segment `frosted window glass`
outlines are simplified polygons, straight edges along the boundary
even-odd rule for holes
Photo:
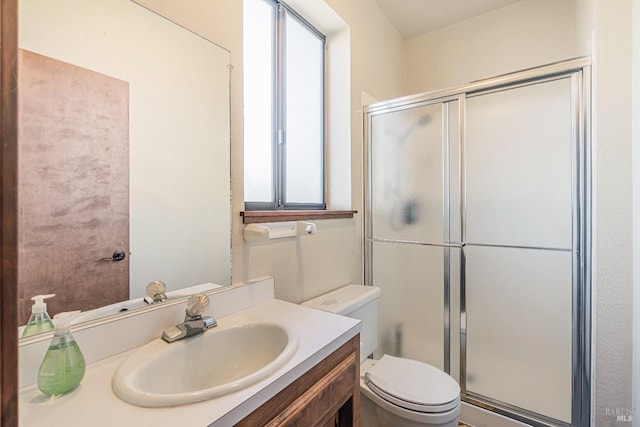
[[[563,421],[571,422],[572,370],[572,252],[468,246],[466,250],[467,370],[467,390],[488,397]]]
[[[287,14],[286,19],[286,166],[287,176],[286,203],[324,203],[324,137],[324,119],[323,48],[323,41],[298,21]]]
[[[244,86],[244,180],[245,200],[253,202],[273,202],[272,159],[273,115],[273,39],[269,35],[273,34],[274,7],[263,0],[244,0],[243,50]]]
[[[444,249],[440,247],[393,243],[374,243],[373,248],[373,280],[372,284],[381,288],[382,295],[379,301],[379,331],[378,354],[388,354],[415,359],[443,368],[444,354]]]
[[[445,240],[443,210],[444,206],[443,165],[442,104],[436,104],[372,116],[371,160],[372,194],[372,215],[373,237],[379,239],[394,239],[437,243]]]
[[[552,248],[572,248],[572,147],[570,79],[563,79],[469,98],[466,107],[466,135],[465,150],[466,164],[467,242]]]

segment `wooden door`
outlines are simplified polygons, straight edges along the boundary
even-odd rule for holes
[[[72,310],[86,310],[129,299],[129,86],[126,82],[25,50],[19,50],[19,92],[18,99],[19,117],[18,188],[19,192],[18,235],[18,324],[25,324],[30,314],[32,295],[55,293],[56,297],[47,301],[49,314]],[[99,260],[111,257],[115,250],[123,250],[126,255],[124,260],[116,262]]]

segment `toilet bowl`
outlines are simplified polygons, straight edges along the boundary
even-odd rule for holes
[[[368,427],[413,427],[426,426],[457,427],[460,410],[460,389],[456,381],[442,371],[423,362],[385,355],[379,360],[367,359],[362,362],[360,375],[361,397],[361,425]]]
[[[360,419],[362,427],[457,427],[460,410],[460,389],[458,383],[446,373],[437,368],[426,363],[410,359],[384,355],[378,360],[365,358],[374,352],[377,346],[377,303],[381,289],[372,286],[348,285],[303,303],[306,306],[362,320],[360,336],[361,340],[360,381],[361,390],[360,409]]]

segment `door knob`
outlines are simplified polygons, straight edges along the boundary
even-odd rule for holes
[[[126,252],[122,250],[116,250],[111,257],[105,257],[100,259],[99,261],[110,261],[115,262],[124,260],[126,256]]]

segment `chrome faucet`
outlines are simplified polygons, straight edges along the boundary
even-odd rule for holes
[[[166,293],[166,285],[164,282],[157,280],[148,283],[145,290],[146,295],[143,299],[146,304],[150,305],[165,301],[168,299]]]
[[[208,309],[210,302],[209,298],[203,294],[197,294],[191,296],[188,300],[184,322],[163,330],[162,339],[167,342],[171,343],[203,332],[218,325],[216,321],[212,316],[201,316]]]

